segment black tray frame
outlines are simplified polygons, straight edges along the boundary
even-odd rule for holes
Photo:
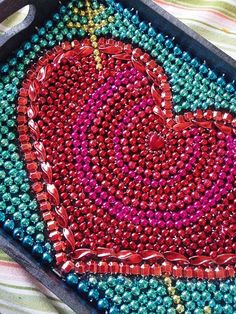
[[[207,65],[219,73],[225,74],[225,77],[229,82],[236,81],[236,61],[199,35],[163,9],[159,6],[150,0],[119,0],[125,7],[132,8],[139,11],[139,14],[142,19],[152,23],[153,27],[176,38],[181,47],[191,53],[202,61],[206,61]],[[87,303],[74,291],[70,288],[55,274],[52,271],[44,269],[32,256],[29,252],[24,249],[21,245],[10,236],[0,229],[0,248],[21,265],[33,276],[77,313],[82,314],[97,313],[92,306]],[[62,2],[67,1],[53,0],[0,0],[0,23],[16,11],[26,5],[30,4],[29,14],[23,22],[15,27],[6,34],[0,37],[0,63],[16,49],[23,40],[32,33],[33,29],[41,24],[58,6]]]

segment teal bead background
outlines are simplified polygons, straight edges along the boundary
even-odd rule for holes
[[[72,6],[83,7],[83,1],[70,1],[67,6],[61,6],[57,13],[31,36],[7,62],[0,67],[1,76],[0,83],[0,163],[1,167],[0,174],[0,223],[4,230],[9,233],[18,241],[44,263],[53,266],[53,253],[50,244],[47,240],[47,233],[39,213],[38,205],[30,191],[30,184],[17,140],[16,103],[19,88],[27,70],[32,62],[37,60],[45,51],[65,40],[81,39],[87,35],[82,29],[67,28],[68,21],[79,22],[84,25],[88,22],[87,18],[77,16],[73,13]],[[115,20],[95,32],[99,36],[111,36],[124,41],[128,41],[146,51],[160,62],[168,75],[172,89],[174,112],[179,113],[186,110],[206,109],[213,105],[214,109],[223,109],[235,114],[236,108],[235,88],[233,84],[225,81],[224,77],[216,73],[203,62],[191,57],[190,53],[177,46],[176,41],[162,33],[143,21],[135,14],[112,0],[106,1],[108,7],[104,13],[95,18],[95,22],[99,22],[113,15]],[[114,276],[83,276],[79,278],[73,274],[69,274],[66,279],[67,283],[91,301],[102,311],[107,311],[111,314],[120,313],[176,313],[176,306],[173,302],[162,279],[155,278]],[[236,290],[235,279],[222,281],[173,280],[174,285],[185,307],[185,313],[203,314],[203,307],[208,304],[212,309],[212,313],[236,313]],[[92,1],[92,8],[99,8],[99,1]]]

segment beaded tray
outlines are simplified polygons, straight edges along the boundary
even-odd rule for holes
[[[60,6],[59,10],[41,27],[2,65],[0,82],[1,116],[0,222],[3,229],[30,251],[44,266],[53,271],[100,311],[112,314],[121,313],[191,313],[195,314],[236,313],[235,265],[236,261],[236,192],[236,92],[234,83],[227,82],[223,75],[196,57],[176,40],[164,34],[139,17],[138,13],[123,7],[118,1],[73,0]]]

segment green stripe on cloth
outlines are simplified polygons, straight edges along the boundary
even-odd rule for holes
[[[162,2],[167,2],[173,4],[181,5],[184,7],[197,9],[203,9],[201,8],[208,9],[213,9],[217,11],[226,15],[226,16],[236,18],[235,3],[235,1],[223,1],[203,0],[186,0],[188,1],[182,0],[168,0]]]

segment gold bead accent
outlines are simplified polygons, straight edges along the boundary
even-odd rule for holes
[[[96,66],[96,68],[97,70],[101,70],[102,68],[102,64],[98,63]]]
[[[185,308],[182,304],[178,304],[176,308],[176,311],[179,313],[184,313],[185,309]]]
[[[108,18],[108,22],[110,22],[110,23],[114,21],[114,17],[110,16]]]
[[[71,22],[70,21],[67,25],[68,28],[73,28],[74,26],[75,25]]]
[[[75,7],[74,9],[73,7],[73,13],[78,14],[79,13],[79,9]]]
[[[97,48],[98,46],[97,42],[92,42],[92,46],[93,48]]]
[[[168,287],[168,290],[167,288],[169,295],[174,296],[175,295],[175,291],[176,291],[174,287]]]
[[[93,35],[90,37],[91,41],[97,41],[97,39],[96,35]]]
[[[172,284],[172,282],[171,278],[167,277],[164,278],[164,282],[169,288]]]
[[[94,53],[95,56],[99,56],[100,54],[99,50],[97,49],[95,49],[93,53]]]
[[[173,297],[172,298],[175,304],[179,304],[180,302],[180,297],[177,295],[173,295]]]
[[[211,308],[209,306],[205,306],[204,309],[204,314],[211,314],[212,312]]]

